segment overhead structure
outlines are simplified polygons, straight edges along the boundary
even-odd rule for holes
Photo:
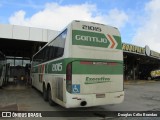
[[[160,69],[160,53],[154,51],[150,49],[148,45],[147,45],[144,47],[142,47],[130,44],[123,43],[122,50],[123,48],[124,62],[124,78],[125,80],[129,80],[146,79],[152,79],[151,76],[151,71],[156,69]]]
[[[43,46],[50,40],[59,32],[57,31],[51,30],[39,28],[28,27],[15,25],[8,25],[0,24],[0,50],[7,56],[23,57],[27,57],[31,58],[34,53],[38,51],[39,48]]]

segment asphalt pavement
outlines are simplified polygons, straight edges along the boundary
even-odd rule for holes
[[[85,119],[92,120],[111,119],[120,120],[125,119],[123,120],[130,119],[146,119],[150,120],[154,119],[158,120],[160,118],[156,117],[107,117],[99,112],[97,115],[97,111],[103,111],[110,112],[115,111],[126,112],[126,111],[130,112],[136,111],[134,112],[140,111],[138,112],[145,111],[151,111],[155,112],[156,111],[160,111],[160,91],[159,87],[160,85],[160,81],[125,81],[124,87],[125,93],[125,98],[123,103],[115,105],[109,105],[93,107],[85,108],[81,108],[67,109],[60,106],[59,105],[55,106],[51,106],[46,102],[43,100],[42,95],[40,92],[33,88],[29,86],[21,85],[22,86],[18,85],[17,86],[11,85],[2,89],[0,89],[0,111],[43,111],[49,111],[52,115],[52,111],[53,111],[53,115],[56,111],[66,111],[71,115],[72,115],[77,111],[84,111],[89,114],[91,113],[87,111],[92,111],[96,113],[95,117],[91,116],[91,117],[84,116],[72,117],[62,117],[66,115],[61,112],[60,116],[52,117],[46,117],[45,116],[45,120],[74,120],[78,120]],[[1,118],[0,119],[11,120],[15,119],[18,120],[29,120],[27,119],[33,120],[31,119],[38,120],[43,120],[44,118],[24,118],[26,117],[20,118]]]

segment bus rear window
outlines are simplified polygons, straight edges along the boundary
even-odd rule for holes
[[[34,64],[40,64],[40,63],[55,59],[60,57],[63,56],[65,43],[66,38],[67,34],[67,29],[65,30],[53,40],[46,46],[35,55],[33,59]]]

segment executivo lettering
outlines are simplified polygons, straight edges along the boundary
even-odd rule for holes
[[[86,77],[85,84],[93,84],[98,83],[111,82],[110,79],[111,78],[102,77],[96,78]]]

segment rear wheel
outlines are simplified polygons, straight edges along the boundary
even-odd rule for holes
[[[51,88],[49,86],[48,91],[48,101],[51,106],[55,106],[56,104],[57,103],[53,102],[52,97]]]
[[[46,101],[48,101],[48,95],[45,85],[43,85],[43,99]]]

